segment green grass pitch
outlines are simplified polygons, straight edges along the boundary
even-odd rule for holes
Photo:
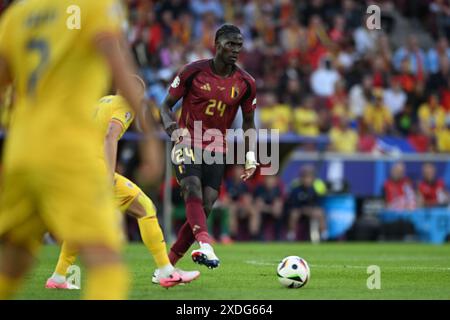
[[[210,270],[192,263],[188,255],[178,265],[185,270],[197,269],[201,271],[201,277],[191,284],[165,289],[151,283],[151,276],[154,269],[154,262],[142,244],[131,244],[126,247],[125,256],[132,275],[132,288],[130,299],[168,300],[207,299],[217,300],[222,299],[353,299],[450,299],[450,245],[437,246],[421,244],[335,243],[315,245],[304,243],[244,243],[224,246],[216,245],[216,252],[221,259],[221,265],[218,269]],[[52,273],[59,251],[58,247],[49,245],[43,248],[35,268],[27,277],[26,284],[19,294],[18,299],[79,299],[80,292],[57,291],[44,289],[46,278]],[[311,272],[310,282],[303,289],[288,289],[281,286],[276,278],[276,266],[281,259],[289,255],[298,255],[306,259],[310,266]],[[371,265],[378,265],[381,270],[381,289],[367,289],[367,268]]]

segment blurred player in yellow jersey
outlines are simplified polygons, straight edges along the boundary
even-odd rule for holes
[[[15,97],[3,159],[3,171],[0,184],[0,299],[11,298],[18,289],[25,274],[31,267],[45,231],[49,231],[59,239],[78,249],[87,270],[85,299],[123,299],[127,297],[129,282],[128,275],[120,254],[120,227],[114,204],[112,185],[106,171],[99,170],[95,162],[97,151],[96,137],[100,138],[100,133],[92,116],[97,101],[107,90],[112,80],[133,109],[138,113],[141,107],[138,85],[128,80],[127,75],[136,73],[128,52],[121,49],[124,43],[121,27],[124,19],[120,3],[114,0],[28,0],[14,3],[2,16],[0,22],[0,91],[10,84],[14,85]],[[149,161],[151,147],[145,155],[144,161]],[[150,138],[151,146],[157,146]],[[151,125],[145,128],[150,131]]]
[[[0,131],[5,129],[9,126],[8,125],[10,118],[9,114],[10,115],[13,96],[13,93],[12,86],[7,86],[9,87],[4,88],[3,92],[0,91]]]
[[[134,118],[134,113],[123,98],[119,95],[103,97],[98,104],[95,114],[95,121],[105,136],[98,143],[98,158],[100,167],[106,167],[114,181],[114,188],[116,204],[122,212],[126,212],[137,219],[142,239],[144,243],[153,256],[157,266],[156,274],[157,282],[164,287],[171,287],[183,283],[188,283],[194,280],[201,274],[197,271],[184,271],[173,267],[169,260],[163,235],[156,216],[156,209],[150,198],[146,196],[138,186],[126,178],[114,172],[116,165],[118,142],[129,127]],[[75,262],[78,252],[76,248],[70,248],[67,243],[63,243],[58,262],[54,274],[47,280],[46,288],[53,289],[80,289],[74,285],[66,281],[66,274],[70,266]],[[134,75],[132,81],[138,81],[142,89],[140,95],[144,100],[145,90],[145,81]]]

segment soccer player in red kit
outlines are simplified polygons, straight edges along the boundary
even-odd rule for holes
[[[208,233],[206,220],[218,195],[225,168],[225,161],[208,164],[204,161],[198,162],[198,154],[202,155],[203,150],[207,150],[211,142],[202,140],[202,134],[208,130],[215,129],[212,140],[221,135],[222,139],[220,146],[212,151],[214,158],[225,159],[226,149],[225,133],[231,126],[239,107],[241,107],[243,116],[243,130],[254,129],[254,111],[256,107],[256,90],[255,81],[250,75],[235,64],[243,45],[243,38],[240,31],[236,26],[227,24],[218,29],[215,36],[215,58],[197,61],[185,66],[173,81],[161,109],[161,117],[167,134],[176,141],[172,156],[172,162],[181,187],[186,207],[186,215],[187,221],[180,229],[177,240],[172,247],[168,257],[174,265],[187,251],[196,240],[201,247],[191,253],[193,261],[211,268],[219,267],[219,260],[212,247],[212,239]],[[247,180],[254,174],[257,165],[254,146],[247,142],[246,147],[245,171],[241,179]],[[177,122],[171,109],[182,97],[182,114]],[[184,130],[194,139],[185,139],[179,132]],[[193,128],[199,125],[201,120],[201,129],[200,134]],[[197,157],[196,162],[186,160],[193,160]]]

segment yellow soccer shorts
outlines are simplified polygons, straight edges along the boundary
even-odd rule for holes
[[[106,175],[93,166],[87,165],[80,166],[66,166],[58,169],[50,168],[18,168],[6,170],[2,173],[0,188],[0,238],[13,243],[27,248],[34,254],[40,246],[44,233],[49,231],[60,241],[67,241],[75,246],[94,245],[105,245],[119,251],[122,242],[120,217],[117,213],[113,197],[113,191]]]
[[[147,211],[147,215],[152,216],[156,215],[156,210],[154,205],[150,198],[147,197],[137,185],[128,179],[123,176],[119,174],[115,173],[114,178],[114,193],[116,204],[121,212],[125,213],[131,204],[138,196],[145,197],[145,202],[149,204],[145,206]]]

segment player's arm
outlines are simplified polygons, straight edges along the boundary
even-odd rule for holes
[[[11,74],[9,68],[7,60],[1,55],[0,56],[0,92],[2,92],[7,89],[6,88],[6,87],[11,84],[12,80]]]
[[[161,117],[161,120],[165,131],[169,137],[172,137],[172,135],[178,128],[179,130],[177,123],[175,114],[172,110],[176,103],[178,102],[179,98],[174,97],[169,93],[164,100],[162,104],[160,113]]]
[[[7,103],[8,97],[8,88],[12,85],[13,81],[13,76],[11,66],[11,53],[12,43],[14,38],[12,30],[13,30],[10,23],[11,11],[7,11],[2,17],[0,21],[0,110],[0,131],[2,128],[2,126],[6,126],[8,121],[9,120],[4,117],[8,117],[8,111],[7,109],[11,107]]]
[[[5,129],[4,126],[7,127],[7,120],[3,117],[7,112],[8,107],[10,107],[6,104],[7,96],[7,92],[8,88],[12,82],[7,61],[0,54],[0,131]]]
[[[149,134],[146,136],[145,143],[141,145],[140,153],[141,161],[141,168],[146,175],[146,179],[150,181],[155,181],[161,176],[164,171],[164,166],[165,162],[164,157],[164,150],[162,142],[156,132],[153,128],[156,128],[156,121],[150,108],[155,108],[148,101],[144,101],[144,111],[136,117],[143,120],[139,123],[149,124],[151,127],[154,134]]]
[[[245,165],[245,169],[244,173],[241,177],[244,181],[248,180],[255,172],[258,165],[259,165],[256,160],[256,138],[257,140],[254,118],[254,111],[252,110],[251,112],[243,113],[243,122],[242,127],[244,131],[245,143],[246,158]]]
[[[199,71],[195,66],[188,64],[180,71],[174,79],[169,88],[168,93],[161,106],[160,111],[161,120],[164,127],[164,129],[171,139],[173,141],[179,142],[180,141],[179,137],[183,135],[184,130],[179,130],[175,113],[172,110],[176,103],[183,97],[187,94],[190,86],[189,82],[190,84],[195,76]]]
[[[122,26],[125,21],[125,15],[124,10],[120,2],[116,0],[104,0],[100,1],[90,1],[86,6],[87,12],[85,26],[83,30],[89,42],[104,59],[111,73],[116,88],[126,100],[137,115],[141,109],[140,85],[135,81],[129,81],[131,75],[137,74],[136,67],[129,51],[126,39],[122,31]]]
[[[129,81],[130,75],[137,74],[137,72],[124,41],[123,36],[115,36],[112,34],[103,34],[98,36],[95,42],[97,49],[104,57],[111,71],[116,88],[120,91],[122,96],[126,99],[131,108],[135,111],[136,114],[140,114],[141,108],[142,107],[139,95],[140,89],[135,81]],[[150,128],[144,126],[144,130]]]
[[[117,38],[111,35],[106,35],[98,39],[96,43],[98,49],[105,58],[111,70],[116,88],[120,91],[122,96],[126,99],[131,108],[135,111],[137,117],[143,119],[140,122],[141,128],[145,135],[144,140],[146,141],[141,146],[142,165],[150,180],[156,180],[163,171],[163,162],[156,159],[157,155],[163,154],[162,147],[155,133],[155,124],[152,117],[147,115],[151,112],[143,112],[144,102],[140,100],[139,93],[141,89],[137,85],[136,81],[129,81],[129,76],[137,73],[126,45],[121,45],[124,41]]]
[[[119,139],[123,129],[122,125],[118,121],[112,120],[109,124],[107,133],[105,137],[104,145],[105,145],[106,160],[108,164],[110,172],[111,177],[113,177],[116,167],[118,144]]]
[[[241,108],[243,116],[243,122],[242,127],[244,131],[244,140],[246,153],[245,168],[244,174],[240,177],[245,181],[249,179],[255,172],[258,165],[256,157],[256,143],[257,137],[255,125],[254,117],[256,106],[256,84],[254,79],[247,79],[246,82],[248,87],[245,95],[241,103]]]
[[[10,15],[6,12],[4,17],[3,15],[0,24],[0,92],[3,92],[7,86],[11,84],[13,80],[13,76],[11,72],[10,66],[12,41],[14,41],[11,37],[12,32],[11,31]]]

